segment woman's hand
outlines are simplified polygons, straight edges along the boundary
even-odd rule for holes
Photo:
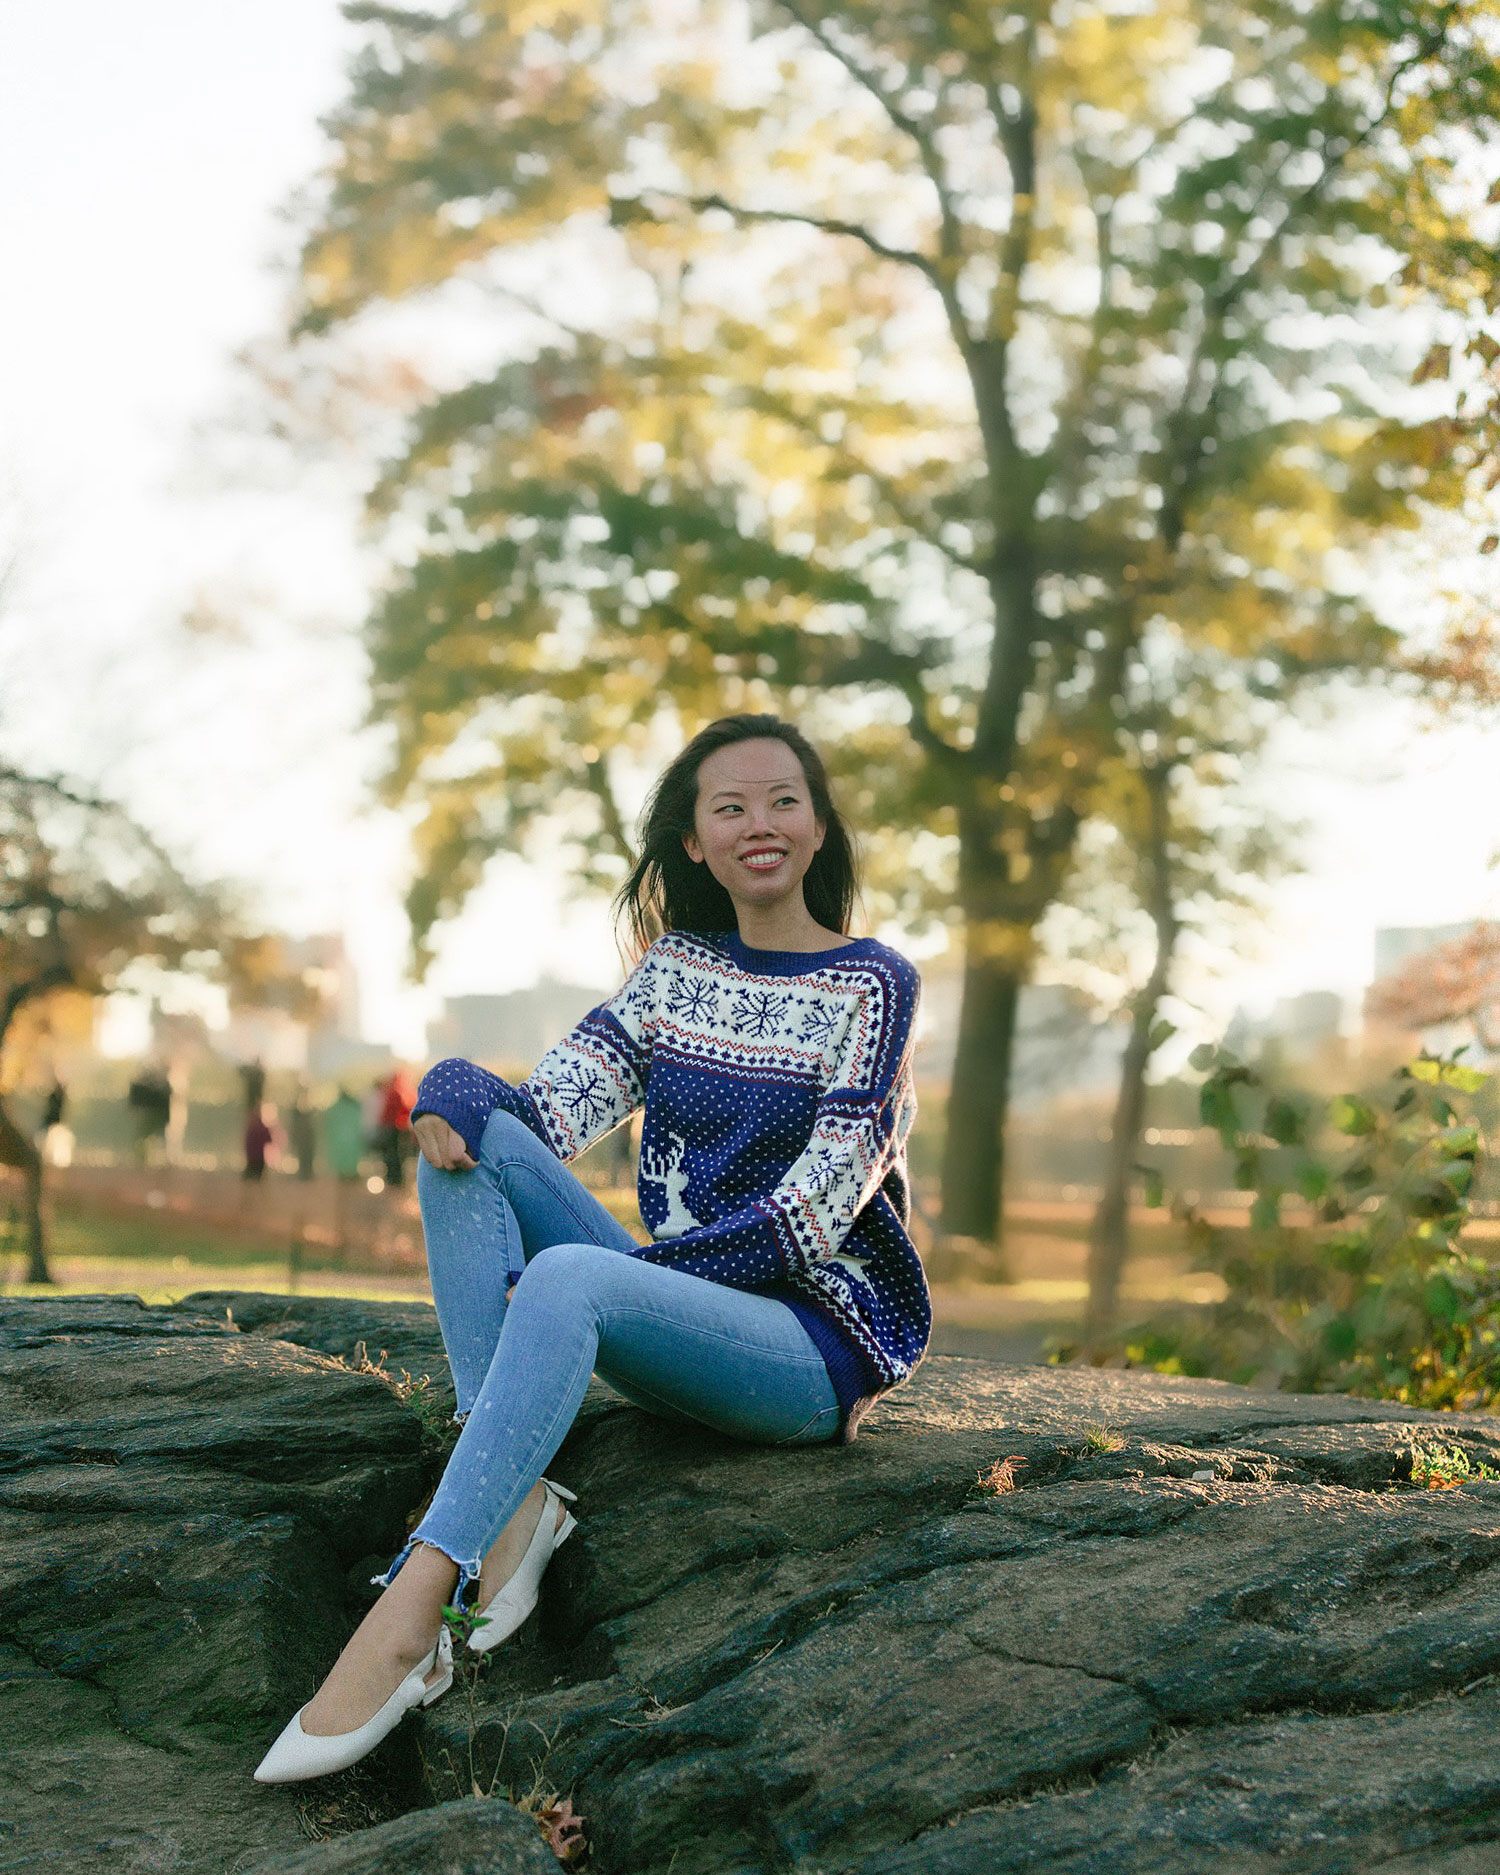
[[[431,1165],[440,1170],[474,1169],[476,1162],[469,1152],[461,1135],[446,1121],[436,1114],[427,1113],[413,1120],[411,1130],[423,1155]]]

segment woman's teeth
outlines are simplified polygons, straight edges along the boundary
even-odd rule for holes
[[[782,852],[751,855],[743,858],[741,863],[757,870],[770,870],[780,863],[785,856]]]

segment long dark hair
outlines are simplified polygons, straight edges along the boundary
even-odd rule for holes
[[[858,886],[852,840],[833,800],[823,760],[798,729],[772,714],[743,713],[717,719],[696,734],[657,779],[642,813],[639,857],[614,899],[615,923],[626,921],[636,960],[664,930],[724,932],[738,928],[731,896],[704,864],[694,862],[683,847],[683,836],[694,831],[699,767],[706,757],[739,741],[771,737],[784,743],[798,757],[816,818],[825,826],[825,837],[802,880],[805,903],[812,916],[825,927],[847,933]]]

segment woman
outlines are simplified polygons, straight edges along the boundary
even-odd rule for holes
[[[913,965],[883,944],[847,935],[855,885],[850,845],[819,757],[798,730],[770,715],[734,715],[710,724],[665,770],[646,808],[641,856],[617,898],[642,955],[618,994],[588,1014],[518,1087],[464,1061],[442,1061],[423,1078],[414,1111],[419,1195],[434,1297],[464,1426],[428,1510],[380,1582],[385,1588],[314,1699],[292,1719],[255,1774],[263,1782],[289,1781],[348,1766],[452,1680],[443,1606],[477,1607],[470,1647],[483,1653],[526,1619],[548,1560],[576,1523],[543,1470],[563,1441],[594,1372],[635,1405],[761,1444],[797,1446],[851,1439],[873,1400],[908,1377],[926,1350],[932,1318],[923,1271],[909,1237],[905,1144],[915,1111],[909,1052],[920,983]],[[653,1241],[640,1246],[564,1167],[644,1103],[638,1202]]]

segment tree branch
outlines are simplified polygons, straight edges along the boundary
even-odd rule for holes
[[[963,258],[962,225],[956,212],[946,169],[931,126],[912,115],[886,85],[846,47],[831,36],[823,19],[801,0],[780,0],[781,5],[859,84],[880,105],[894,127],[911,139],[921,156],[923,169],[934,189],[938,201],[940,221],[939,255],[946,264],[949,286],[956,286],[956,275]],[[962,321],[956,300],[950,302],[950,315]]]
[[[1000,279],[996,286],[989,323],[990,337],[1004,346],[1013,337],[1020,300],[1020,284],[1031,254],[1036,215],[1037,166],[1036,155],[1038,117],[1031,89],[1036,51],[1036,20],[1031,18],[1021,38],[1021,68],[1015,81],[1020,105],[1014,113],[1007,109],[994,77],[985,78],[985,92],[1011,174],[1012,195],[1010,224],[1000,243]]]
[[[950,743],[931,724],[926,714],[927,694],[922,682],[930,663],[920,652],[903,651],[881,640],[861,639],[832,657],[815,679],[821,689],[872,682],[890,685],[906,698],[910,712],[908,726],[914,740],[923,751],[938,762],[967,766],[970,760],[969,752]]]
[[[648,206],[651,198],[672,201],[700,212],[718,209],[747,224],[787,224],[807,226],[828,234],[857,240],[880,258],[918,269],[941,293],[942,283],[936,261],[921,252],[890,246],[861,224],[789,210],[757,208],[732,203],[719,194],[688,195],[652,187],[640,198],[613,197],[610,210],[619,222],[631,219],[630,210],[640,210],[646,218],[657,219]]]
[[[601,754],[585,765],[590,785],[599,800],[605,831],[627,865],[634,863],[635,855],[619,806],[605,757]]]

